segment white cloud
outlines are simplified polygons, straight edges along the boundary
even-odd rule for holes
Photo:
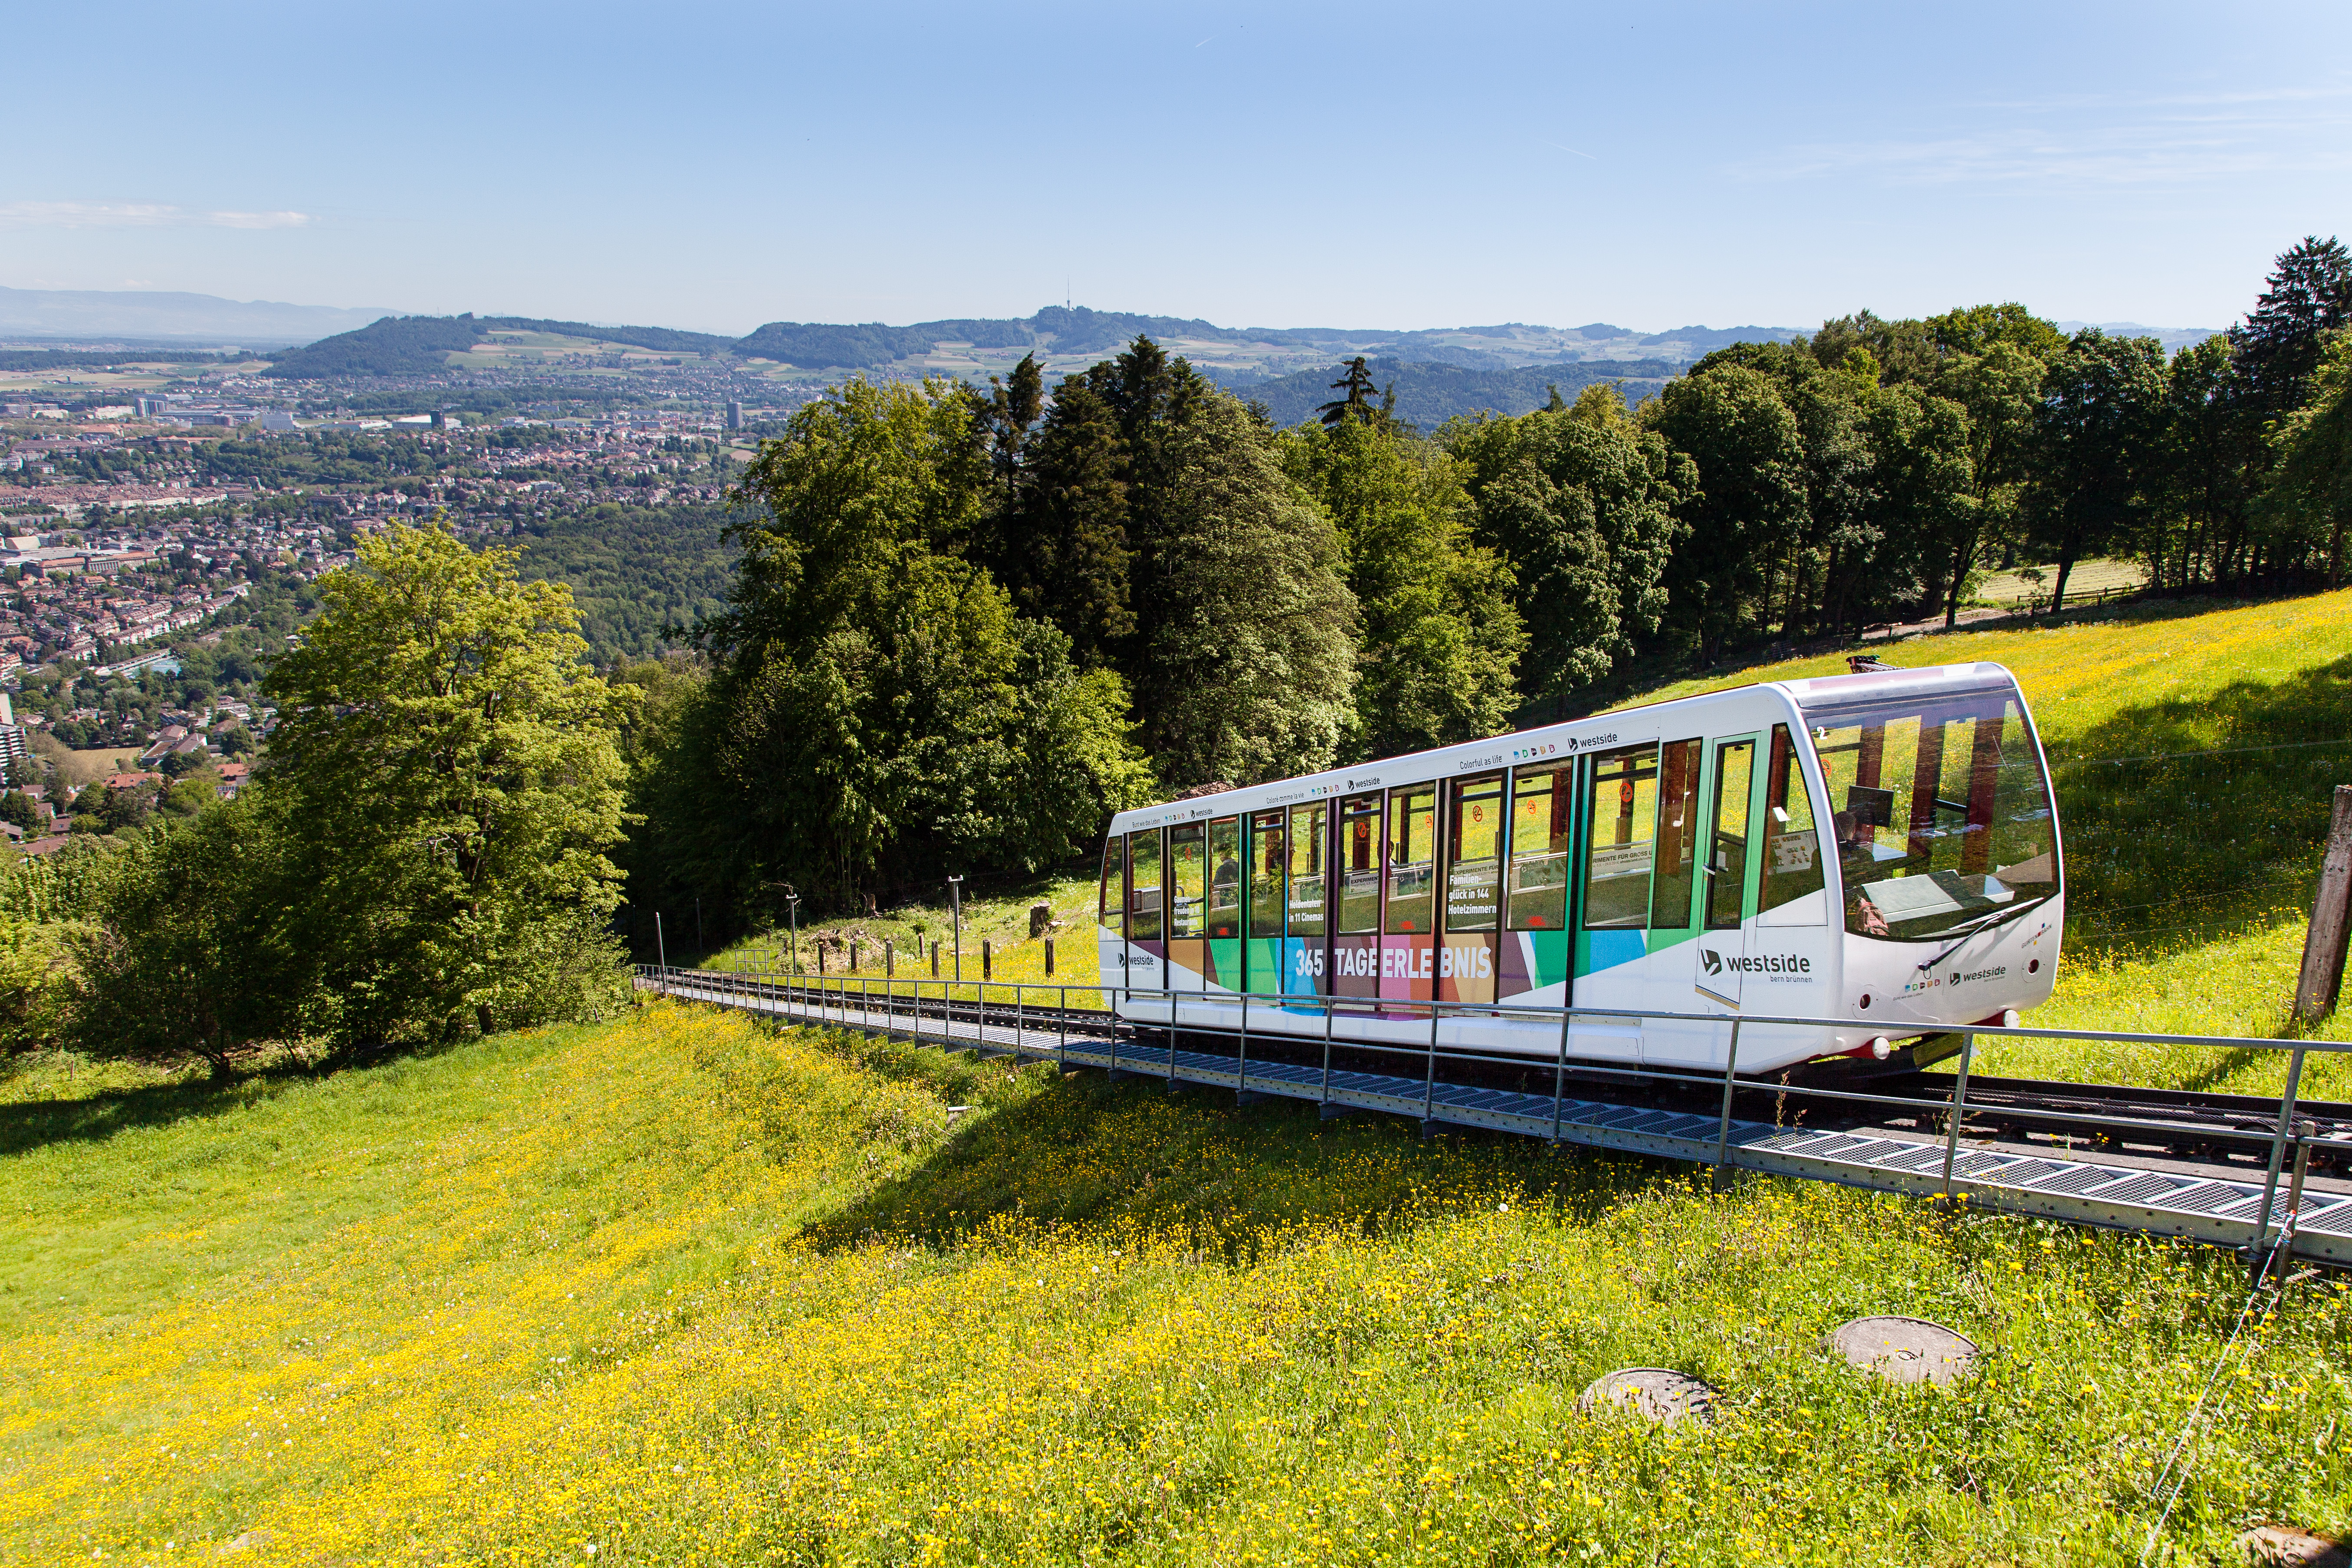
[[[265,212],[197,209],[165,204],[111,202],[53,201],[24,201],[0,204],[0,227],[61,227],[206,226],[245,229],[278,229],[307,226],[314,221],[310,215],[290,211]]]
[[[1970,125],[1951,134],[1789,144],[1738,162],[1729,172],[1749,179],[1794,180],[1849,174],[1899,184],[2038,183],[2073,187],[2193,184],[2271,174],[2335,172],[2352,166],[2352,120],[2344,90],[2331,89],[2136,98],[2103,97],[2028,102],[1983,102],[1965,107]]]

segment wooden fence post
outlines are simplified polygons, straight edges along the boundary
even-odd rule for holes
[[[983,980],[992,979],[992,945],[989,941],[983,940],[982,946],[982,972]]]
[[[2334,793],[2333,816],[2301,968],[2294,1012],[2296,1021],[2315,1025],[2332,1012],[2337,1004],[2352,923],[2347,923],[2347,904],[2352,904],[2352,785],[2337,785]]]
[[[886,939],[884,953],[886,978],[895,976],[895,959],[894,942]]]
[[[1048,935],[1045,943],[1045,974],[1048,977],[1054,976],[1055,971],[1055,939]]]

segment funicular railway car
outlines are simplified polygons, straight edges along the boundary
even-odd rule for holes
[[[1976,663],[1758,684],[1121,814],[1111,823],[1101,878],[1101,973],[1123,1017],[1204,1033],[1231,1033],[1246,994],[1249,1032],[1421,1048],[1434,1035],[1440,1047],[1553,1059],[1566,1022],[1571,1060],[1721,1070],[1735,1016],[1852,1020],[1838,1026],[1743,1024],[1737,1068],[1759,1074],[1828,1057],[1906,1063],[1951,1025],[1995,1022],[2048,998],[2055,979],[2064,906],[2060,835],[2045,762],[2021,692],[2005,668]],[[1584,1016],[1584,1010],[1679,1016]]]

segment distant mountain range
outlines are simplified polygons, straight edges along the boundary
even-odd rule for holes
[[[426,336],[445,337],[462,348],[495,331],[546,331],[673,353],[721,353],[814,371],[878,368],[933,357],[940,349],[1044,351],[1055,357],[1108,353],[1145,332],[1166,343],[1389,357],[1406,363],[1496,370],[1584,361],[1690,360],[1736,342],[1783,340],[1803,334],[1803,329],[1754,325],[1719,329],[1693,325],[1652,333],[1600,321],[1566,329],[1518,323],[1426,330],[1225,327],[1195,319],[1053,306],[1019,319],[943,319],[908,325],[771,322],[740,338],[667,329],[510,317],[402,317],[389,310],[236,301],[194,293],[0,289],[0,340],[231,344],[251,348],[289,348],[360,333],[372,341],[352,346],[358,360],[393,355],[409,374],[423,366],[406,349],[424,350]],[[2171,348],[2200,341],[2213,330],[2096,323],[2111,333],[2156,336]],[[442,322],[437,330],[394,324]],[[2087,322],[2058,323],[2072,331]]]
[[[264,349],[308,342],[328,335],[362,328],[388,313],[381,309],[341,309],[259,301],[239,302],[195,293],[122,291],[60,291],[0,288],[0,338],[22,341],[225,345]]]

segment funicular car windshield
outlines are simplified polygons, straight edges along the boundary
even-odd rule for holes
[[[2004,922],[2058,892],[2061,871],[2050,785],[2020,692],[2004,671],[1958,676],[1847,676],[1809,682],[1796,697],[1822,769],[1843,879],[1847,930],[1854,934],[1901,941],[1929,941],[1961,927]]]

